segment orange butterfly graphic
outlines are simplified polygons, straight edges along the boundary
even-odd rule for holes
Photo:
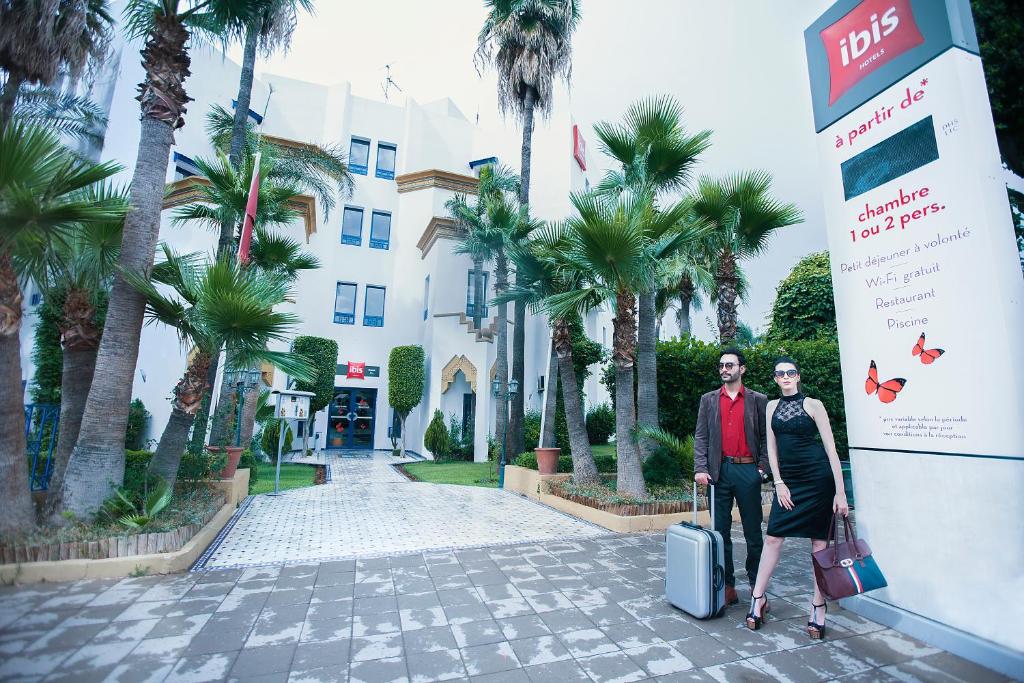
[[[925,339],[925,335],[923,332],[912,350],[912,356],[920,356],[920,359],[923,364],[931,364],[942,355],[945,353],[944,349],[937,348],[935,349],[924,349]]]
[[[895,378],[879,383],[876,362],[872,360],[869,367],[868,376],[865,383],[865,391],[869,395],[877,393],[879,400],[884,403],[889,403],[893,402],[906,383],[906,379],[902,378]]]

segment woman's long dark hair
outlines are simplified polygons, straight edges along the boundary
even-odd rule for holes
[[[800,375],[800,367],[796,360],[788,356],[777,357],[773,365],[773,371],[777,368],[779,364],[792,364]],[[802,383],[798,381],[797,388],[798,393],[802,393]]]

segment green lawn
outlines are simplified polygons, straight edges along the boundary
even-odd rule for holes
[[[610,456],[616,456],[616,446],[613,442],[608,444],[591,446],[593,456],[603,455]]]
[[[315,471],[314,466],[290,463],[281,463],[280,490],[285,490],[313,486]],[[262,494],[274,491],[274,486],[276,467],[270,463],[260,463],[258,467],[259,477],[257,482],[250,487],[250,494]]]
[[[425,461],[404,465],[405,470],[416,479],[424,482],[488,487],[497,488],[497,478],[494,464],[486,462],[461,462],[439,463]]]

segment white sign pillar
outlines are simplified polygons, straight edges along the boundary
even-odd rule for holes
[[[982,66],[966,0],[841,0],[807,30],[806,38],[836,305],[858,529],[871,546],[890,587],[846,602],[856,611],[1003,672],[1024,671],[1024,628],[1024,592],[1024,361],[1019,350],[1024,333],[1024,286]]]

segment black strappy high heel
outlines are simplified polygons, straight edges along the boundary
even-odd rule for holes
[[[746,617],[745,622],[748,629],[753,630],[759,630],[764,621],[769,610],[768,601],[764,593],[759,596],[752,596],[751,608]],[[755,613],[757,601],[763,599],[765,600],[760,611],[760,615]]]
[[[807,633],[811,639],[819,640],[823,639],[826,633],[826,626],[824,623],[818,624],[812,620],[807,623]],[[827,616],[827,602],[819,605],[812,602],[812,618],[813,620],[817,608],[824,608]]]

